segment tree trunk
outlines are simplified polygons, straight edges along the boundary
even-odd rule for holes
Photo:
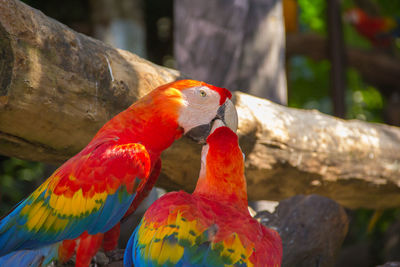
[[[178,72],[155,65],[128,52],[112,48],[98,41],[75,32],[35,10],[16,0],[0,0],[0,153],[26,159],[60,163],[72,156],[85,146],[96,132],[107,120],[153,88],[163,83],[179,78]],[[246,155],[246,171],[250,199],[279,199],[297,194],[317,193],[330,197],[349,207],[386,208],[400,206],[400,128],[357,121],[345,121],[314,111],[307,111],[289,108],[243,93],[235,92],[234,97],[240,120],[239,129],[240,143]],[[200,146],[186,139],[181,139],[163,154],[163,172],[158,184],[168,189],[179,189],[192,190],[197,179],[200,162]]]
[[[203,80],[219,86],[228,88],[232,90],[239,90],[283,104],[287,104],[287,94],[284,64],[285,60],[285,36],[282,11],[282,4],[280,0],[213,0],[205,1],[175,0],[174,11],[175,56],[178,69],[196,79]]]
[[[346,112],[346,103],[345,99],[346,95],[346,71],[345,48],[342,26],[342,20],[339,0],[328,0],[327,3],[328,47],[331,65],[330,76],[330,85],[333,107],[333,115],[341,118],[345,118]]]

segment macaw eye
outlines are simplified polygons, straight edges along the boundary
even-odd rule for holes
[[[200,90],[199,92],[201,97],[206,97],[207,95],[207,94],[204,90]]]

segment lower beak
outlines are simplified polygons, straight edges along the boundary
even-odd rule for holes
[[[208,124],[200,125],[192,129],[186,133],[187,136],[197,142],[202,144],[206,143],[207,138],[210,133],[214,120],[221,120],[225,126],[229,127],[233,131],[236,133],[238,125],[238,118],[236,109],[233,103],[230,99],[227,99],[223,105],[218,109],[216,117]]]

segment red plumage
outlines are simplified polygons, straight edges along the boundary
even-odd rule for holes
[[[234,123],[237,119],[232,102],[227,100],[232,95],[225,89],[215,87],[202,82],[191,80],[180,80],[158,87],[106,123],[83,150],[63,164],[37,189],[10,212],[0,220],[0,264],[11,265],[19,256],[23,257],[22,261],[30,264],[37,259],[44,260],[33,264],[39,265],[50,261],[58,257],[62,261],[68,260],[76,250],[76,266],[88,266],[92,257],[102,245],[106,251],[115,248],[119,233],[119,221],[133,212],[141,201],[146,197],[153,186],[160,172],[161,165],[160,154],[185,133],[197,140],[202,140],[209,134],[209,126],[214,119],[221,116]]]
[[[354,26],[358,33],[368,39],[374,46],[379,47],[386,47],[390,46],[393,42],[394,38],[399,36],[399,21],[393,18],[387,17],[377,17],[371,16],[359,8],[353,8],[346,11],[344,16],[345,20],[349,22]]]
[[[189,194],[184,191],[168,193],[155,202],[146,212],[143,219],[128,244],[125,254],[125,266],[145,266],[150,263],[154,266],[178,265],[183,266],[224,266],[229,265],[271,267],[281,266],[282,246],[280,238],[277,232],[267,228],[251,217],[248,211],[246,185],[244,174],[244,160],[239,146],[236,134],[226,127],[218,127],[207,139],[208,146],[203,147],[202,156],[202,165],[199,180],[193,194]]]

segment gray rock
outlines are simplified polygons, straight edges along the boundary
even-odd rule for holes
[[[372,262],[374,262],[373,255],[370,250],[370,242],[358,242],[360,243],[353,244],[343,247],[339,253],[335,266],[338,267],[355,267],[353,266],[362,267],[370,267]]]
[[[316,195],[302,196],[304,195],[298,195],[285,200],[281,201],[274,213],[264,212],[257,213],[256,217],[263,224],[278,231],[282,239],[283,247],[283,256],[282,267],[318,267],[330,267],[334,266],[337,253],[347,233],[348,227],[348,219],[345,210],[338,204],[334,201],[328,198]]]

